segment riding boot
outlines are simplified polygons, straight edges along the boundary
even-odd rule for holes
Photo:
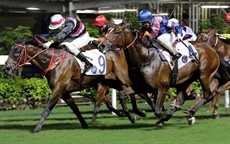
[[[94,65],[90,63],[84,55],[80,52],[78,55],[76,55],[77,58],[81,60],[81,61],[85,63],[85,68],[84,66],[85,71],[87,71]]]

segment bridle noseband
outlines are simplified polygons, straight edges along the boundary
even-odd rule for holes
[[[206,37],[207,39],[207,41],[205,41],[201,40],[207,44],[211,44],[212,47],[216,47],[216,46],[218,42],[218,37],[216,33],[215,33],[211,35],[205,34],[206,33],[201,33],[199,37],[198,38],[202,36]],[[212,36],[215,36],[216,38],[215,42],[212,42],[211,39]]]
[[[33,56],[28,59],[27,58],[27,45],[25,44],[26,45],[19,44],[15,44],[15,46],[20,47],[22,49],[19,57],[16,59],[16,64],[15,67],[19,67],[23,66],[27,63],[29,62],[40,54],[49,49],[45,49],[39,52]],[[14,62],[10,62],[13,63],[15,64]]]

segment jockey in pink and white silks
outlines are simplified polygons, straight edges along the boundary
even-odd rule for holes
[[[77,19],[70,17],[66,17],[65,19],[62,15],[58,14],[56,14],[51,17],[49,28],[49,29],[53,30],[58,29],[61,31],[49,41],[44,44],[43,47],[48,48],[52,43],[57,42],[61,40],[65,40],[59,45],[65,45],[69,51],[70,52],[83,62],[85,63],[85,71],[87,71],[93,66],[87,59],[80,51],[79,49],[85,46],[89,43],[90,39],[88,32],[87,33],[86,28],[82,22],[77,20]]]
[[[179,24],[179,21],[177,19],[173,18],[172,18],[168,21],[171,21],[175,23],[176,24],[181,26],[182,30],[182,35],[183,33],[182,38],[183,40],[192,41],[196,41],[197,37],[191,28],[187,26],[183,26]]]
[[[173,42],[175,41],[175,35],[172,31],[175,29],[176,30],[177,38],[178,40],[182,38],[182,32],[181,27],[177,25],[173,22],[168,20],[165,16],[153,16],[151,12],[149,10],[146,9],[142,10],[141,10],[138,15],[138,21],[142,24],[141,31],[148,31],[150,34],[152,39],[154,39],[154,38],[168,50],[173,56],[173,58],[171,58],[175,61],[178,60],[181,56],[182,55],[178,52],[177,51],[175,45],[177,43]]]

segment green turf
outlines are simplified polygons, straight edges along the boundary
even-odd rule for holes
[[[136,124],[131,124],[127,118],[114,116],[109,113],[103,104],[102,111],[98,115],[97,122],[91,122],[92,115],[91,113],[93,106],[91,105],[83,105],[79,106],[80,109],[89,126],[89,129],[82,129],[78,120],[76,120],[75,116],[68,107],[56,107],[45,122],[41,131],[35,135],[31,133],[40,119],[40,115],[44,109],[26,110],[22,110],[0,111],[0,144],[142,144],[140,143],[147,144],[230,144],[230,110],[223,108],[223,102],[219,111],[221,115],[219,119],[214,120],[211,118],[211,114],[206,112],[207,106],[199,110],[196,115],[196,123],[192,126],[188,126],[184,113],[178,111],[173,118],[165,124],[164,128],[159,128],[154,125],[157,119],[150,110],[148,105],[144,104],[138,104],[138,106],[147,111],[147,117],[143,118],[137,116]],[[186,102],[185,108],[187,108],[190,102]]]

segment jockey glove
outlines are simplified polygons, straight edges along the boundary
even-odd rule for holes
[[[50,41],[49,41],[43,44],[44,49],[45,48],[49,48],[52,43],[54,43],[54,41],[52,40]]]
[[[175,45],[182,40],[182,38],[181,34],[178,34],[176,39],[172,44],[173,46],[177,46]]]

